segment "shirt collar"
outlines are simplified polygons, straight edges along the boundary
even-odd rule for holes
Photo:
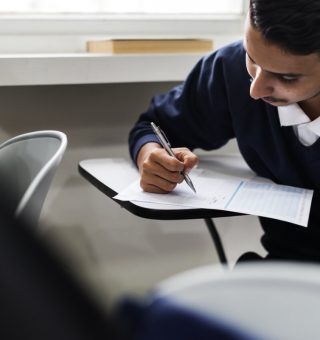
[[[304,112],[297,103],[286,106],[279,106],[278,109],[279,118],[281,126],[291,126],[295,125],[306,124],[308,125],[308,129],[310,130],[317,135],[320,136],[320,117],[312,121],[310,119]]]
[[[309,117],[305,114],[298,104],[295,103],[287,106],[279,106],[278,109],[279,118],[281,126],[288,126],[297,125],[310,122],[310,121]]]
[[[312,121],[308,124],[308,128],[312,131],[317,135],[320,136],[320,117],[318,117],[318,118]]]

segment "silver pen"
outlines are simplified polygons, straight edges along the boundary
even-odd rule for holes
[[[168,140],[164,132],[157,126],[152,122],[151,121],[151,126],[160,143],[165,150],[166,150],[168,154],[176,159],[178,159],[177,158],[171,148],[170,142]],[[189,176],[183,172],[182,173],[184,179],[190,188],[196,193],[195,187],[194,186]]]

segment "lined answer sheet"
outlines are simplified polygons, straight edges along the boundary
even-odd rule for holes
[[[254,215],[273,218],[301,225],[306,227],[308,222],[312,199],[313,191],[289,186],[279,185],[272,183],[262,183],[257,179],[253,180],[243,182],[231,201],[225,206],[225,210],[241,212]]]
[[[139,185],[139,181],[134,182],[117,195],[116,199],[125,201],[128,200],[133,201],[148,202],[194,208],[201,208],[223,210],[272,218],[289,222],[306,227],[308,222],[313,192],[312,190],[276,184],[267,179],[255,176],[250,177],[222,176],[216,179],[211,171],[195,169],[192,173],[191,178],[197,191],[195,195],[184,182],[178,185],[173,192],[166,194],[156,194],[143,192]]]

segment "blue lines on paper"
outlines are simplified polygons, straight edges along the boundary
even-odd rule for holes
[[[226,204],[224,209],[227,209],[229,204],[230,204],[235,196],[239,191],[242,186],[243,186],[244,182],[245,181],[241,181],[238,186],[237,188],[232,195],[229,200]]]

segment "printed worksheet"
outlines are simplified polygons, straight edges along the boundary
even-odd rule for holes
[[[155,194],[142,191],[139,185],[139,181],[134,182],[114,197],[119,200],[124,200],[158,203],[164,205],[173,205],[194,208],[201,208],[223,210],[273,218],[297,224],[303,226],[307,226],[311,205],[313,191],[305,189],[282,185],[278,185],[267,179],[256,176],[242,178],[233,176],[221,175],[216,179],[211,171],[205,170],[195,169],[190,176],[197,191],[194,194],[185,182],[178,185],[173,192],[166,194]]]

